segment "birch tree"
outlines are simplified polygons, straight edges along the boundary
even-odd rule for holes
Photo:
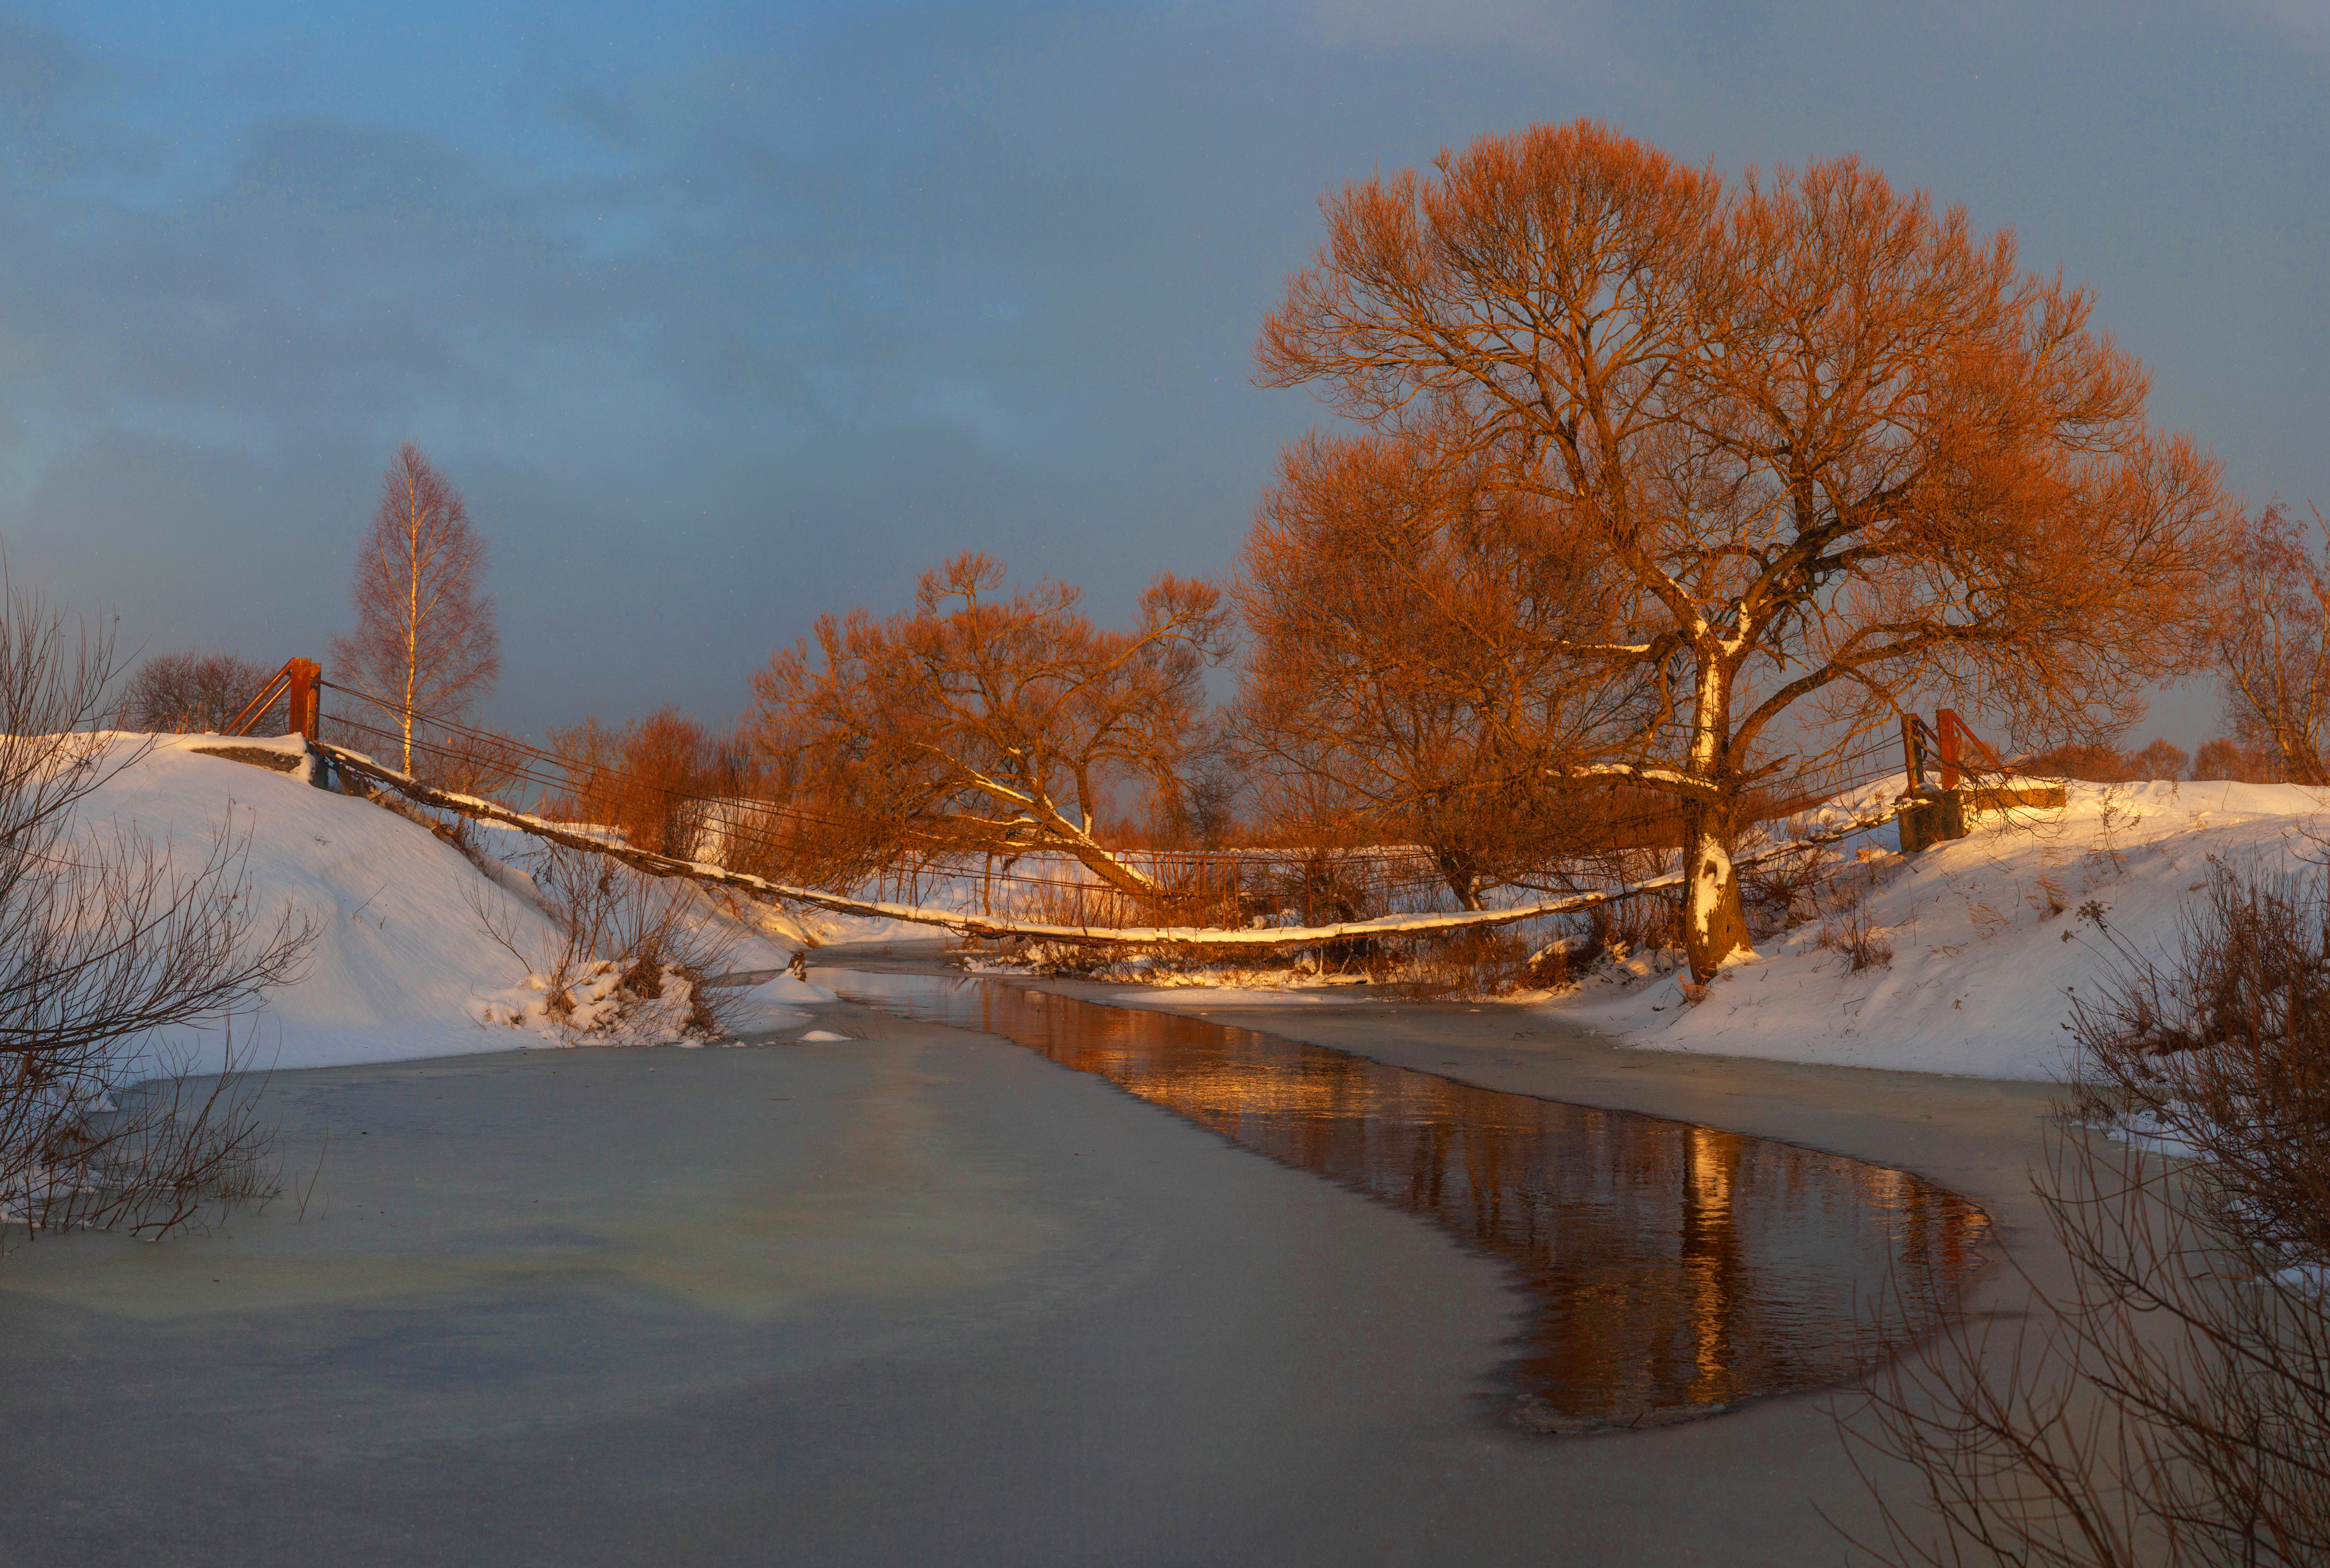
[[[1005,593],[1006,568],[986,555],[971,553],[921,577],[914,609],[881,622],[864,612],[819,619],[813,639],[780,651],[753,680],[759,702],[750,729],[754,745],[802,787],[812,807],[895,847],[1013,854],[1047,849],[1072,855],[1107,886],[1147,903],[1164,895],[1148,872],[1105,848],[1094,831],[1111,784],[1126,780],[1168,789],[1201,730],[1204,668],[1227,653],[1218,591],[1200,582],[1161,575],[1142,595],[1134,626],[1123,631],[1097,628],[1079,611],[1079,590],[1047,580]]]
[[[494,600],[478,590],[488,562],[486,547],[469,522],[462,496],[412,442],[406,441],[384,475],[376,507],[360,549],[351,595],[358,623],[353,635],[333,637],[330,647],[336,671],[378,703],[401,741],[401,770],[412,773],[415,725],[459,714],[492,684],[500,668]]]
[[[2023,743],[2107,738],[2135,716],[2152,681],[2193,667],[2202,642],[2198,617],[2232,515],[2212,458],[2147,426],[2143,367],[2091,328],[2088,295],[2019,268],[2011,234],[1975,237],[1962,209],[1941,213],[1850,157],[1725,184],[1594,121],[1482,138],[1433,168],[1356,182],[1322,202],[1328,238],[1264,322],[1256,354],[1266,385],[1312,384],[1336,412],[1384,433],[1427,432],[1451,463],[1478,464],[1575,519],[1625,587],[1615,636],[1559,642],[1564,656],[1638,679],[1649,695],[1647,722],[1601,760],[1570,765],[1569,776],[1616,778],[1675,798],[1684,819],[1685,933],[1693,975],[1704,983],[1748,940],[1728,839],[1746,792],[1781,771],[1841,763],[1919,693],[1940,694]]]

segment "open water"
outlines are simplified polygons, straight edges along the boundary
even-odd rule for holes
[[[1246,1148],[1406,1210],[1508,1265],[1530,1304],[1506,1378],[1518,1422],[1548,1432],[1643,1425],[1716,1413],[1754,1398],[1843,1384],[1929,1328],[1983,1265],[1987,1218],[1974,1205],[1927,1180],[1882,1166],[1696,1124],[1503,1092],[1207,1019],[1108,1006],[988,978],[832,969],[817,977],[852,1001],[1006,1038],[1189,1119]]]

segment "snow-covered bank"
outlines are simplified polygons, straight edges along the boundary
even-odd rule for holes
[[[2307,834],[2329,832],[2330,792],[2294,786],[2158,782],[2112,786],[2070,784],[2065,809],[1982,817],[1975,834],[1910,856],[1872,851],[1840,878],[1843,899],[1859,893],[1868,939],[1891,950],[1890,959],[1854,971],[1845,952],[1819,943],[1857,918],[1842,911],[1759,945],[1757,958],[1729,968],[1692,1004],[1679,973],[1622,985],[1605,978],[1546,1005],[1553,1011],[1651,1048],[2014,1079],[2044,1079],[2068,1072],[2073,994],[2099,992],[2124,964],[2118,948],[2149,958],[2175,951],[2180,921],[2202,890],[2210,860],[2269,874],[2330,853]]]
[[[487,931],[478,912],[482,900],[523,949],[552,951],[556,937],[548,921],[525,900],[497,887],[467,857],[412,820],[367,801],[309,787],[300,776],[199,752],[223,744],[279,750],[285,743],[170,736],[150,739],[150,747],[81,803],[80,822],[102,836],[124,828],[154,842],[207,848],[223,827],[247,845],[248,897],[263,929],[286,907],[314,933],[310,959],[300,979],[273,992],[264,1013],[235,1025],[237,1050],[251,1066],[308,1068],[508,1049],[541,1042],[534,1034],[485,1023],[490,1002],[525,982],[525,968]],[[817,989],[786,977],[747,993],[762,1026],[781,1027],[802,1015],[783,1013],[784,1003],[826,999]],[[782,968],[797,946],[781,925],[770,931],[735,931],[737,968]],[[214,1065],[220,1054],[221,1033],[175,1030],[165,1043]],[[124,736],[116,744],[116,760],[149,738]],[[524,844],[490,845],[515,854]]]
[[[1651,1049],[2021,1080],[2050,1080],[2069,1071],[2072,995],[2098,991],[2125,963],[2120,949],[2149,959],[2175,951],[2181,919],[2201,892],[2210,859],[2266,874],[2330,856],[2330,791],[2294,786],[2160,782],[2103,786],[2070,783],[2066,808],[1981,817],[1972,836],[1904,857],[1885,828],[1847,862],[1825,900],[1830,912],[1760,943],[1692,1001],[1678,953],[1638,956],[1596,971],[1579,988],[1532,1001],[1532,1007]],[[1112,995],[1122,1005],[1187,1012],[1270,1003],[1354,1003],[1366,995],[1317,978],[1267,988],[1242,973],[1219,987],[1191,983],[1195,975]],[[1874,961],[1859,969],[1835,941],[1855,928]],[[1874,796],[1833,802],[1833,816],[1858,815],[1874,804]]]
[[[2107,984],[2119,944],[2144,956],[2173,950],[2180,918],[2202,886],[2210,858],[2267,873],[2324,855],[2308,831],[2329,833],[2330,792],[2285,785],[2070,785],[2067,808],[1983,818],[1974,836],[1911,856],[1865,849],[1827,896],[1828,913],[1766,941],[1692,1001],[1678,971],[1644,956],[1533,1006],[1649,1048],[2016,1079],[2045,1079],[2065,1070],[2070,996]],[[495,1050],[539,1043],[535,1033],[485,1022],[521,1013],[526,971],[478,915],[490,903],[521,948],[554,946],[549,921],[421,826],[369,802],[309,788],[299,777],[196,752],[217,739],[164,737],[83,804],[83,822],[205,847],[223,822],[247,843],[251,899],[266,921],[287,906],[316,933],[308,969],[237,1035],[258,1045],[258,1061],[290,1069]],[[1116,998],[1131,1005],[1181,1009],[1352,1000],[1350,988],[1319,978],[1288,988],[1245,970],[1218,977],[1233,985],[1139,988]],[[821,917],[814,931],[771,912],[759,930],[735,930],[734,970],[781,970],[802,942],[929,935]],[[782,975],[742,997],[755,1026],[779,1029],[808,1021],[793,1008],[830,996]],[[1858,969],[1832,940],[1849,926],[1890,957]],[[487,851],[522,866],[536,840],[488,831]],[[176,1038],[215,1061],[218,1034]]]

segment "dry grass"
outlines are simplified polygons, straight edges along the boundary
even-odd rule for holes
[[[1814,945],[1841,953],[1847,960],[1849,972],[1859,973],[1872,968],[1888,968],[1895,953],[1868,907],[1865,896],[1871,883],[1848,868],[1823,883],[1815,883],[1811,891],[1812,902],[1822,921]]]

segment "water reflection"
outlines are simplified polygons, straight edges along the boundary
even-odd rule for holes
[[[1515,1268],[1536,1307],[1511,1374],[1520,1388],[1517,1420],[1549,1431],[1685,1417],[1757,1395],[1832,1384],[1851,1378],[1871,1350],[1863,1335],[1869,1305],[1890,1283],[1916,1303],[1906,1333],[1971,1277],[1986,1221],[1969,1203],[1909,1174],[1776,1142],[1636,1113],[1596,1110],[1482,1089],[1332,1050],[1194,1018],[1100,1006],[993,981],[832,970],[820,978],[853,1000],[999,1035],[1109,1081],[1264,1155],[1359,1189],[1430,1220]]]

